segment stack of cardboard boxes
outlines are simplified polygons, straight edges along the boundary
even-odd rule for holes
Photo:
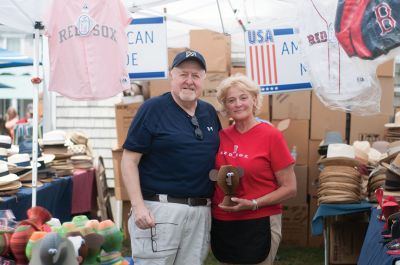
[[[346,114],[342,112],[330,110],[323,106],[315,94],[312,94],[311,105],[310,138],[308,142],[309,144],[308,166],[309,170],[308,178],[309,210],[309,222],[310,224],[317,209],[317,184],[319,171],[316,163],[320,157],[318,153],[319,146],[324,137],[326,132],[331,130],[340,132],[345,140],[346,130]],[[372,142],[378,140],[385,140],[385,135],[384,124],[388,122],[394,114],[393,102],[394,92],[394,62],[390,61],[378,67],[377,74],[381,89],[382,94],[380,103],[381,109],[381,114],[370,116],[359,116],[352,114],[350,117],[350,144],[357,140],[361,141],[366,140]],[[351,238],[352,242],[363,242],[366,227],[365,223],[359,223],[356,230],[350,221],[341,220],[333,223],[330,227],[331,238],[330,247],[330,262],[333,264],[352,264],[357,262],[358,254],[362,244],[350,245],[349,246],[341,244],[339,239],[347,238]],[[324,243],[322,236],[312,236],[309,229],[308,236],[308,246],[319,246]],[[336,255],[333,253],[338,253],[338,247],[341,254]]]
[[[317,208],[317,188],[316,183],[319,173],[316,162],[319,158],[318,148],[327,131],[339,131],[345,139],[346,123],[346,113],[339,111],[333,111],[324,106],[319,100],[315,94],[309,91],[282,94],[275,94],[271,96],[264,96],[263,107],[258,117],[276,124],[283,119],[291,119],[289,127],[283,134],[290,150],[296,150],[297,156],[295,170],[297,178],[298,188],[297,197],[284,202],[283,227],[283,244],[319,247],[323,245],[323,236],[312,237],[310,225]],[[202,99],[212,104],[216,109],[220,107],[216,98],[216,88],[224,78],[237,73],[245,74],[245,67],[231,66],[231,41],[229,36],[206,30],[195,30],[190,32],[190,48],[201,52],[207,61],[207,76]],[[365,117],[351,116],[350,137],[351,143],[355,140],[360,140],[376,138],[383,139],[384,135],[384,130],[383,126],[393,114],[393,61],[378,68],[379,81],[382,87],[382,97],[381,104],[382,114]],[[120,163],[122,153],[121,147],[126,136],[128,128],[140,104],[133,104],[129,105],[116,105],[116,117],[118,141],[118,146],[113,150],[116,196],[118,200],[128,200],[121,180]],[[160,95],[170,90],[169,80],[155,80],[149,82],[149,97]],[[168,53],[170,66],[176,54],[187,48],[169,48]],[[227,127],[229,123],[228,119],[219,114],[223,127]],[[272,112],[269,111],[272,104]]]

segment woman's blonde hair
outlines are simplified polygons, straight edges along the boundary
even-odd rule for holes
[[[229,88],[236,87],[244,90],[250,93],[255,99],[255,107],[253,110],[254,115],[259,114],[262,106],[263,97],[260,93],[260,90],[256,83],[244,75],[239,73],[229,77],[225,79],[221,82],[217,88],[217,99],[221,106],[220,112],[224,115],[227,114],[225,106],[226,95]]]

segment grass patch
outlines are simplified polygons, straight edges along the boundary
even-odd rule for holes
[[[274,265],[320,265],[324,264],[324,252],[323,248],[311,248],[297,247],[279,246],[278,253]],[[121,250],[123,256],[131,256],[130,241],[129,239],[125,239],[123,243],[122,252]],[[204,264],[205,265],[218,265],[218,262],[215,258],[211,252],[210,252]]]

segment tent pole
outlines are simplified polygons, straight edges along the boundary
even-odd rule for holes
[[[34,41],[34,46],[33,69],[32,81],[33,89],[33,124],[32,147],[32,207],[36,207],[37,197],[37,169],[38,147],[38,109],[39,87],[40,82],[41,84],[41,80],[39,77],[39,56],[40,34],[40,30],[43,29],[41,22],[35,22]]]

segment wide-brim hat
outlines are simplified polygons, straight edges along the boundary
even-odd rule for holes
[[[15,190],[19,189],[22,185],[22,183],[20,181],[16,180],[14,181],[12,181],[7,184],[0,186],[0,191],[6,191]]]
[[[0,186],[4,186],[12,182],[16,181],[20,179],[16,174],[8,173],[10,174],[0,177]]]
[[[317,164],[325,166],[329,166],[344,165],[351,167],[358,167],[362,165],[362,163],[354,158],[342,157],[335,157],[333,158],[321,158],[317,163]]]
[[[400,153],[400,141],[395,141],[390,143],[389,144],[387,150],[387,157],[384,158],[379,161],[380,164],[384,163],[382,162],[389,163]]]
[[[70,139],[74,144],[79,144],[86,145],[88,141],[88,137],[85,133],[76,131],[71,134]]]
[[[384,187],[385,190],[400,190],[400,177],[398,174],[394,173],[390,170],[389,169],[386,173],[386,177]]]
[[[335,195],[331,195],[329,196],[325,196],[318,198],[318,203],[321,204],[327,204],[332,203],[336,204],[343,203],[343,204],[348,203],[358,203],[360,202],[360,198],[355,196],[349,196]]]
[[[388,164],[384,162],[382,162],[381,165],[388,170],[393,173],[400,176],[400,167],[398,167],[392,163],[390,164]]]
[[[361,175],[358,171],[355,172],[350,170],[351,169],[349,166],[349,170],[339,170],[335,171],[326,170],[324,169],[319,175],[321,179],[321,177],[330,176],[340,176],[353,178],[359,180]]]
[[[324,188],[322,189],[318,189],[317,193],[319,197],[324,196],[336,195],[349,196],[347,195],[359,197],[361,193],[359,192],[351,191],[343,189],[342,189]]]
[[[362,163],[356,159],[355,158],[354,148],[352,146],[345,144],[329,144],[328,149],[326,157],[321,157],[317,163],[317,164],[325,166],[342,166],[357,167],[362,165]]]
[[[339,172],[341,173],[345,173],[359,176],[360,174],[357,168],[351,166],[343,165],[329,165],[324,167],[321,173],[332,173],[334,174]]]
[[[43,163],[47,165],[48,164],[54,160],[56,156],[53,154],[41,154],[43,155],[36,160],[41,161],[45,162]]]
[[[31,181],[27,182],[21,182],[23,187],[25,187],[32,188],[33,186]],[[36,183],[36,187],[42,187],[44,185],[41,181],[37,181]]]
[[[43,134],[43,138],[38,140],[41,146],[42,145],[64,145],[66,141],[66,132],[65,132],[61,130],[54,130]]]
[[[10,136],[6,135],[0,135],[0,148],[4,148],[7,149],[11,148],[12,142],[12,140]]]
[[[347,183],[355,184],[360,185],[361,183],[362,182],[358,179],[355,179],[350,177],[336,176],[327,176],[320,178],[319,177],[319,182],[322,183],[340,182]]]
[[[335,182],[331,182],[329,183],[320,183],[319,186],[318,191],[321,192],[326,189],[333,190],[341,190],[350,192],[358,194],[361,192],[361,186],[356,184],[349,183]]]
[[[32,169],[33,164],[30,158],[29,154],[23,153],[22,154],[18,153],[20,154],[15,154],[8,157],[8,162],[14,172],[17,171],[27,169]],[[40,167],[40,163],[37,163],[37,167]]]

